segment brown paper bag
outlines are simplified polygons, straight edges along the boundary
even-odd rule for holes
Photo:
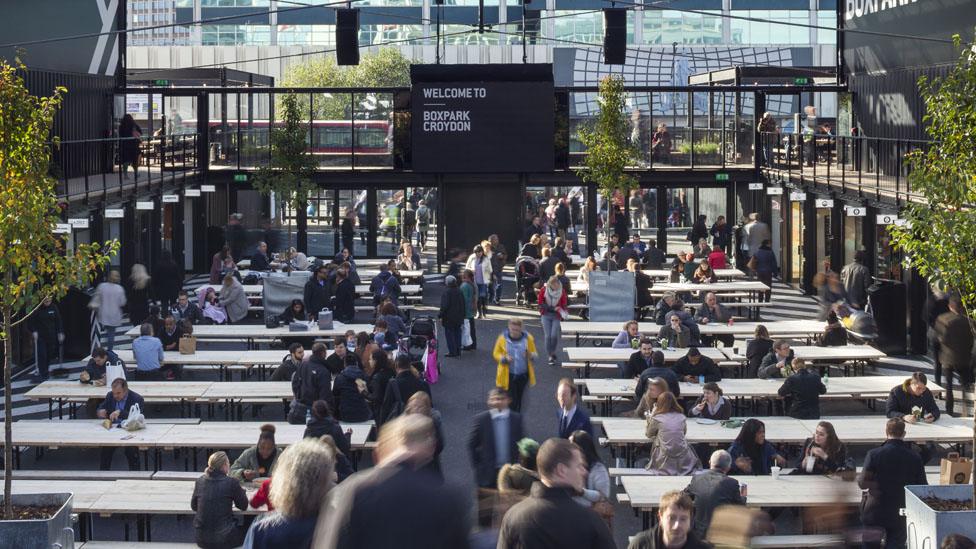
[[[179,352],[184,355],[195,354],[197,345],[197,341],[195,336],[187,335],[180,338],[179,345]]]
[[[940,461],[940,485],[963,484],[969,484],[972,470],[972,459],[961,457],[956,452],[952,452]]]

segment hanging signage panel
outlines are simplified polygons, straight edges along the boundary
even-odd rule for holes
[[[857,217],[862,217],[866,216],[866,207],[862,206],[846,206],[845,211],[848,216]]]
[[[124,218],[124,209],[112,209],[106,208],[104,216],[109,219],[120,219]]]
[[[816,207],[825,209],[829,208],[833,208],[834,204],[833,199],[818,199],[814,202],[816,202]]]
[[[554,88],[552,82],[461,81],[457,82],[414,82],[411,93],[412,109],[412,154],[413,170],[420,172],[551,172],[554,168]]]

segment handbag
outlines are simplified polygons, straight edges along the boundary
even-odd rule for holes
[[[755,256],[751,256],[746,265],[749,270],[755,271],[758,264],[758,262]]]
[[[462,347],[467,347],[473,345],[473,340],[471,336],[471,328],[469,322],[473,322],[473,319],[467,319],[462,325],[461,343]]]
[[[180,355],[190,355],[195,354],[197,347],[197,340],[195,336],[191,335],[184,335],[180,338],[178,346]]]
[[[291,401],[291,402],[287,416],[287,422],[292,425],[306,425],[307,421],[308,407],[303,404],[296,399]]]
[[[139,404],[134,404],[130,409],[127,419],[121,422],[120,427],[128,431],[134,431],[144,429],[146,426],[145,417],[141,411]]]
[[[280,319],[279,315],[269,314],[265,314],[265,327],[269,329],[274,329],[280,326]]]
[[[105,377],[106,385],[110,386],[115,379],[121,378],[122,380],[126,379],[124,366],[121,362],[117,364],[112,364],[106,363],[106,375]]]

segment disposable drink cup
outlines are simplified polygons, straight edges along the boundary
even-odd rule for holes
[[[744,482],[740,482],[740,495],[743,497],[747,497],[748,493],[748,484]]]
[[[779,478],[780,473],[781,469],[779,466],[772,466],[771,469],[771,475],[774,480],[778,480]]]

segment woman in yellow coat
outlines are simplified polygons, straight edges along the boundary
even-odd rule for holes
[[[498,363],[496,378],[496,386],[508,391],[512,399],[511,407],[512,411],[520,411],[523,396],[526,385],[534,386],[536,382],[533,365],[533,361],[538,356],[533,336],[523,330],[522,319],[511,319],[508,323],[508,329],[497,337],[493,351],[493,356]]]

